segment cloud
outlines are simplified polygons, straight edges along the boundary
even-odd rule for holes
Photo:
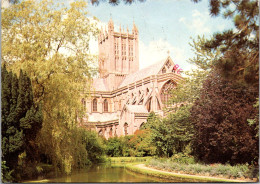
[[[183,70],[188,70],[192,67],[186,61],[188,56],[185,53],[185,49],[179,48],[172,45],[169,42],[162,39],[158,39],[150,42],[146,44],[141,40],[139,40],[139,68],[142,69],[147,67],[159,61],[164,59],[170,55],[170,56],[174,62],[180,66]],[[96,55],[98,55],[98,41],[94,39],[90,39],[90,53]],[[101,22],[99,22],[101,21],[97,22],[97,27],[100,29],[107,30],[107,23]],[[115,28],[115,32],[119,30],[119,26],[114,24]]]
[[[185,61],[184,55],[185,57],[184,50],[177,48],[173,46],[168,42],[161,39],[158,40],[154,41],[153,41],[146,45],[141,41],[139,41],[139,63],[140,69],[147,67],[167,57],[168,55],[167,51],[168,52],[175,63],[181,66],[180,62],[181,63]]]
[[[188,20],[184,17],[181,17],[179,20],[179,22],[183,23],[188,29],[196,34],[207,34],[211,33],[211,29],[208,23],[210,21],[210,17],[208,13],[209,12],[199,12],[198,10],[194,10],[192,11],[192,15]]]

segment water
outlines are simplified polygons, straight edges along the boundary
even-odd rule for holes
[[[79,182],[84,183],[89,182],[93,183],[94,182],[143,182],[179,182],[176,180],[162,179],[154,177],[144,175],[140,174],[130,171],[123,167],[117,167],[114,165],[108,164],[110,165],[107,164],[103,165],[97,165],[89,168],[76,171],[74,171],[71,175],[67,176],[65,175],[57,177],[51,178],[47,178],[43,180],[27,181],[30,182],[52,182],[50,183],[59,182],[72,182],[74,183]]]

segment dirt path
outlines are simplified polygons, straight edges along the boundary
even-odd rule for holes
[[[139,164],[135,166],[142,169],[144,169],[154,171],[160,172],[164,173],[173,174],[177,176],[197,176],[195,177],[200,178],[204,179],[202,178],[213,179],[224,179],[231,182],[254,182],[251,180],[243,180],[233,179],[221,178],[217,177],[205,176],[196,175],[186,174],[182,174],[173,172],[165,171],[157,169],[152,168],[150,167],[146,167],[145,164]]]

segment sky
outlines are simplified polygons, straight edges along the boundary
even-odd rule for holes
[[[147,0],[144,2],[136,2],[130,5],[126,5],[123,1],[117,6],[113,6],[106,2],[100,2],[99,5],[92,5],[89,3],[88,9],[90,18],[94,16],[98,18],[103,26],[107,24],[111,17],[117,29],[120,25],[125,31],[128,26],[130,32],[131,32],[134,21],[139,31],[139,57],[140,69],[144,68],[168,56],[168,51],[175,64],[178,64],[184,70],[189,70],[195,67],[186,61],[195,56],[189,43],[191,43],[193,38],[204,35],[209,38],[216,32],[220,32],[227,29],[234,29],[232,20],[223,18],[222,16],[212,17],[209,14],[209,2],[205,0],[198,3],[194,3],[190,0]],[[97,47],[97,42],[91,46],[93,47]],[[97,48],[94,49],[97,53]]]
[[[189,58],[193,58],[195,56],[189,43],[199,35],[209,38],[215,33],[228,29],[235,29],[231,19],[225,19],[221,16],[211,17],[209,13],[209,1],[203,0],[199,3],[195,3],[190,0],[147,0],[143,2],[136,1],[130,5],[123,2],[116,6],[111,5],[106,1],[100,0],[99,5],[92,5],[89,0],[88,3],[89,18],[96,17],[99,21],[99,27],[103,27],[103,30],[107,25],[108,21],[112,18],[115,26],[115,31],[118,31],[120,25],[126,31],[128,26],[130,33],[132,29],[134,21],[139,31],[139,68],[142,69],[165,58],[170,55],[175,64],[177,64],[185,71],[192,69],[196,67],[187,62]],[[91,40],[90,47],[91,54],[98,54],[98,44],[97,40]],[[68,4],[77,0],[60,0]],[[8,6],[8,0],[3,0],[2,6]]]

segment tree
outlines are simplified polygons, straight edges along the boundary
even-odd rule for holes
[[[44,119],[40,133],[36,138],[37,143],[40,147],[39,150],[42,154],[51,159],[51,163],[59,170],[63,171],[68,168],[71,169],[79,163],[75,161],[73,146],[70,142],[76,142],[76,138],[73,134],[72,129],[77,126],[77,119],[83,115],[83,110],[80,103],[82,93],[86,94],[90,90],[92,66],[93,61],[96,58],[89,53],[89,39],[97,35],[98,31],[95,25],[95,22],[86,17],[87,13],[86,8],[86,2],[80,1],[71,3],[69,8],[59,3],[47,0],[35,1],[26,0],[15,4],[3,10],[2,15],[2,60],[6,63],[7,67],[17,74],[21,68],[32,79],[32,87],[35,101],[42,104],[42,110]],[[26,119],[31,119],[31,113],[27,113]],[[26,120],[23,120],[24,126],[26,126]],[[88,150],[84,148],[83,152]],[[32,108],[31,112],[35,111]]]
[[[204,45],[205,49],[210,49],[212,52],[216,49],[220,49],[221,53],[221,57],[217,60],[216,60],[214,64],[219,71],[222,76],[244,85],[248,85],[259,86],[259,65],[258,61],[259,55],[259,9],[257,0],[246,1],[242,0],[224,0],[226,1],[218,0],[210,0],[210,12],[212,16],[217,16],[223,12],[224,18],[232,18],[237,31],[227,30],[221,33],[216,33],[211,40],[207,41]],[[235,9],[231,10],[231,4],[235,6]],[[194,0],[192,1],[198,2],[198,0]]]
[[[185,76],[183,80],[179,83],[175,89],[171,91],[171,96],[170,103],[173,104],[177,104],[174,106],[175,110],[179,108],[181,104],[186,106],[187,105],[189,106],[195,102],[198,97],[199,99],[200,91],[202,88],[203,83],[207,77],[208,75],[214,67],[214,61],[216,61],[220,56],[220,52],[217,48],[215,52],[213,52],[209,49],[205,49],[204,45],[208,40],[203,36],[198,36],[197,38],[192,40],[192,44],[191,42],[190,45],[196,56],[192,58],[189,59],[188,62],[196,66],[198,68],[191,71],[188,71],[184,72]]]
[[[129,141],[129,144],[132,145],[130,149],[130,155],[137,156],[151,156],[155,155],[156,148],[153,143],[152,137],[151,130],[146,129],[142,129],[140,130],[136,130],[133,136]]]
[[[210,0],[210,12],[212,16],[217,16],[223,13],[224,17],[233,19],[236,30],[227,30],[221,33],[215,33],[211,39],[205,42],[200,46],[206,51],[215,53],[218,49],[220,54],[212,63],[212,74],[207,79],[201,91],[200,97],[195,103],[192,109],[192,114],[191,114],[195,129],[195,142],[194,151],[200,159],[210,162],[224,162],[229,161],[233,163],[237,163],[250,162],[258,158],[258,153],[252,149],[258,150],[258,140],[254,137],[257,133],[257,129],[256,124],[251,122],[257,113],[258,108],[253,106],[254,102],[258,96],[259,80],[259,65],[258,61],[259,53],[259,31],[258,2],[254,0],[250,1],[239,1],[229,0],[225,1],[219,0]],[[232,4],[236,7],[232,9]],[[193,1],[198,3],[198,0]],[[251,126],[248,125],[248,121]]]
[[[235,85],[230,81],[224,79],[214,72],[205,82],[199,99],[195,103],[191,111],[191,115],[194,126],[195,132],[193,143],[194,152],[200,160],[208,162],[219,162],[223,163],[228,162],[232,164],[239,163],[251,163],[251,161],[258,158],[258,139],[254,136],[257,134],[256,125],[249,126],[246,119],[254,118],[257,111],[253,106],[256,99],[255,95],[257,92],[255,88],[249,88],[239,85]]]
[[[34,162],[34,158],[38,156],[35,152],[37,149],[35,145],[35,138],[42,126],[42,122],[43,120],[41,111],[33,101],[33,96],[31,84],[29,77],[21,71],[20,72],[19,80],[16,75],[6,70],[6,66],[2,67],[2,96],[1,100],[3,104],[2,109],[1,107],[2,115],[2,158],[5,162],[5,166],[11,170],[15,171],[13,176],[17,175],[18,163],[18,157],[23,151],[28,155],[27,160],[29,162]],[[9,179],[5,177],[8,176],[8,170],[4,170],[4,179]]]
[[[122,2],[124,2],[126,4],[131,4],[138,1],[141,2],[147,1],[145,0],[122,0]],[[113,5],[118,5],[120,2],[120,0],[109,0],[108,2]],[[105,0],[91,0],[91,2],[93,5],[97,5],[102,1],[104,2]]]
[[[186,148],[189,144],[193,136],[193,130],[190,119],[189,121],[190,115],[189,111],[190,105],[189,108],[183,106],[176,110],[176,112],[169,114],[166,118],[162,118],[157,116],[153,112],[149,114],[147,122],[144,126],[145,129],[151,132],[150,138],[151,140],[150,144],[156,146],[156,155],[161,156],[171,156],[176,153],[185,152]]]

